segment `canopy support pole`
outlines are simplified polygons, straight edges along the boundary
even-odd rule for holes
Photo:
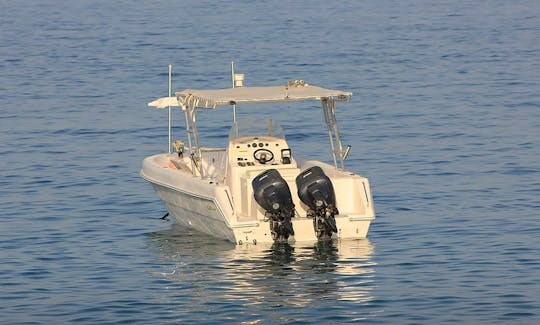
[[[323,112],[326,125],[327,125],[331,151],[334,164],[335,168],[338,169],[338,156],[339,158],[339,162],[343,170],[345,169],[344,158],[344,154],[342,144],[340,137],[334,110],[334,99],[331,97],[321,98]]]
[[[201,164],[202,163],[201,154],[201,150],[200,148],[198,130],[196,124],[196,116],[197,108],[200,100],[192,96],[191,96],[186,99],[183,108],[185,116],[186,124],[186,128],[188,136],[188,142],[191,158],[192,172],[193,176],[196,176],[196,171],[198,171],[200,176],[204,178],[203,171]]]

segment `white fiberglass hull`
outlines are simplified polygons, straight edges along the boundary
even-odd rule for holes
[[[235,241],[234,235],[226,220],[215,201],[212,199],[185,192],[154,183],[151,183],[154,189],[163,202],[170,215],[176,223],[183,225],[214,236],[214,237],[226,239],[230,241]]]
[[[175,222],[219,238],[235,241],[234,235],[229,221],[224,214],[232,214],[233,206],[223,206],[231,195],[226,186],[215,184],[214,182],[195,177],[188,171],[184,171],[168,168],[169,155],[162,154],[149,157],[144,160],[141,176],[151,183],[158,196],[163,202],[169,213]]]
[[[151,183],[158,196],[162,201],[175,222],[204,233],[239,244],[273,242],[270,230],[269,223],[264,221],[264,212],[255,203],[250,185],[243,191],[246,197],[242,202],[236,202],[240,196],[233,194],[229,186],[212,179],[204,179],[195,176],[188,170],[169,168],[170,155],[162,154],[145,158],[140,175]],[[349,172],[337,171],[327,164],[312,161],[303,163],[302,168],[318,165],[324,168],[334,184],[340,214],[335,216],[338,232],[334,237],[345,239],[360,239],[366,237],[371,222],[375,216],[368,179]],[[293,177],[284,176],[290,188],[296,208],[297,214],[292,220],[294,235],[288,241],[317,241],[312,219],[307,217],[306,207],[300,202],[296,194],[297,189]],[[245,211],[253,211],[247,215]]]

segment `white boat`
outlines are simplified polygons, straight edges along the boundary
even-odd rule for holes
[[[202,90],[187,89],[171,95],[169,79],[169,96],[152,101],[149,106],[160,108],[169,108],[178,106],[184,112],[187,142],[179,141],[172,142],[177,152],[162,153],[145,158],[140,173],[143,178],[150,182],[175,222],[202,232],[240,244],[271,242],[327,240],[331,238],[354,239],[365,238],[371,222],[375,219],[374,205],[368,179],[345,169],[345,162],[351,146],[343,148],[334,112],[334,102],[349,102],[352,94],[345,91],[327,89],[307,84],[301,80],[291,81],[280,86],[260,87],[243,87],[243,75],[235,74],[233,69],[233,88]],[[277,124],[271,121],[261,123],[265,131],[255,134],[246,134],[236,115],[236,106],[261,103],[272,103],[284,105],[292,101],[315,101],[321,102],[328,134],[333,165],[296,156],[294,150],[277,130]],[[229,139],[224,148],[209,148],[201,145],[195,116],[199,109],[232,109],[233,115]],[[169,148],[171,148],[171,138],[169,132]]]

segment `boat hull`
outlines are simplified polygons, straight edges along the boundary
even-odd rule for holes
[[[193,176],[189,171],[168,168],[167,164],[169,155],[163,154],[149,157],[144,160],[141,176],[150,182],[156,193],[167,209],[171,218],[177,223],[218,238],[241,244],[273,242],[269,224],[264,219],[264,212],[254,201],[252,191],[246,191],[246,199],[252,200],[250,207],[247,211],[253,211],[248,215],[241,213],[241,201],[235,209],[234,197],[229,186],[211,180]],[[338,232],[332,237],[344,239],[358,239],[365,238],[371,223],[375,216],[367,179],[350,173],[345,173],[331,170],[329,165],[314,161],[303,163],[305,169],[315,164],[325,167],[330,177],[336,185],[336,193],[341,214],[335,216]],[[313,224],[313,219],[307,217],[306,208],[299,200],[296,194],[296,186],[292,175],[289,177],[285,176],[291,188],[296,209],[296,217],[291,219],[295,234],[289,238],[289,242],[311,242],[317,240]],[[342,189],[342,184],[355,183],[354,188],[358,190],[351,202],[345,200],[340,196],[351,196],[350,190]],[[365,206],[360,213],[353,213],[357,204]]]
[[[214,199],[207,198],[167,187],[159,184],[152,183],[153,188],[162,201],[169,213],[169,216],[173,218],[175,222],[179,224],[219,238],[235,242],[234,234],[225,217],[219,208]]]

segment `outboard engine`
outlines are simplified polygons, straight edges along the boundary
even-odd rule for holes
[[[256,176],[252,181],[252,185],[256,202],[265,210],[265,220],[270,222],[270,228],[274,241],[281,242],[286,242],[289,236],[294,234],[294,232],[291,220],[295,212],[291,194],[288,184],[281,176],[277,170],[273,169],[269,169]]]
[[[322,240],[326,240],[330,239],[333,233],[337,233],[336,221],[334,216],[339,213],[336,204],[335,194],[333,186],[329,177],[325,174],[321,168],[317,166],[313,166],[299,174],[296,179],[298,191],[298,195],[302,202],[308,206],[307,216],[314,219],[314,229],[318,239]]]

